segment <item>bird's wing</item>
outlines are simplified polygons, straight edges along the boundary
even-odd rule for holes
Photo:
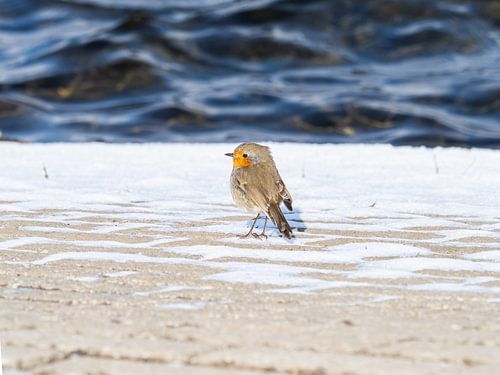
[[[279,193],[285,205],[289,211],[293,211],[292,204],[293,201],[291,195],[288,190],[281,177],[277,183]]]
[[[261,180],[257,179],[252,179],[250,175],[243,173],[239,173],[235,178],[237,185],[246,195],[248,199],[261,209],[260,210],[266,213],[268,212],[271,202],[271,195],[268,189],[265,188]]]

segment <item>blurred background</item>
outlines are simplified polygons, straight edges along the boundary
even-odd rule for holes
[[[0,138],[5,140],[36,141],[175,142],[179,141],[206,142],[253,140],[320,142],[380,142],[393,144],[500,147],[500,0],[494,0],[210,0],[0,0]]]

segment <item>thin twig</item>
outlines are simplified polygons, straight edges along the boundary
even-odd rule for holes
[[[462,175],[465,175],[475,163],[476,161],[476,157],[474,157],[472,161],[462,173]]]
[[[433,154],[433,158],[435,169],[435,173],[438,174],[439,174],[439,167],[437,162],[437,158],[435,154]]]

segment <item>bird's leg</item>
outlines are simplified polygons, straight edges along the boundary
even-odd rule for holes
[[[266,214],[265,219],[264,226],[262,232],[259,234],[255,236],[258,236],[259,238],[263,238],[262,237],[267,239],[269,237],[265,234],[266,226],[268,219],[267,215]]]
[[[244,235],[238,235],[239,238],[247,238],[250,234],[254,235],[253,234],[252,232],[256,224],[256,222],[260,215],[260,211],[255,218],[252,225],[249,231],[249,232]]]

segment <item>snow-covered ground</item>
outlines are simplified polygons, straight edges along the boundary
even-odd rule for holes
[[[228,185],[232,162],[223,153],[232,151],[236,144],[26,144],[0,143],[0,230],[6,222],[25,221],[14,238],[6,238],[0,244],[1,263],[27,263],[38,267],[64,260],[183,264],[207,267],[215,271],[201,280],[215,280],[231,283],[253,283],[269,285],[269,292],[312,293],[342,288],[372,287],[380,291],[380,301],[390,300],[392,291],[478,292],[493,302],[499,302],[500,289],[500,152],[491,150],[437,149],[363,145],[270,144],[282,176],[294,199],[295,212],[286,214],[297,237],[288,242],[274,232],[268,240],[240,239],[235,236],[247,230],[246,214],[233,206]],[[80,233],[102,235],[126,233],[128,241],[77,239]],[[89,282],[108,277],[129,278],[136,273],[135,272],[85,276],[81,281]],[[193,243],[190,235],[215,234],[208,244]],[[59,245],[49,254],[36,250],[41,243]],[[17,259],[19,253],[29,254],[29,258]]]

